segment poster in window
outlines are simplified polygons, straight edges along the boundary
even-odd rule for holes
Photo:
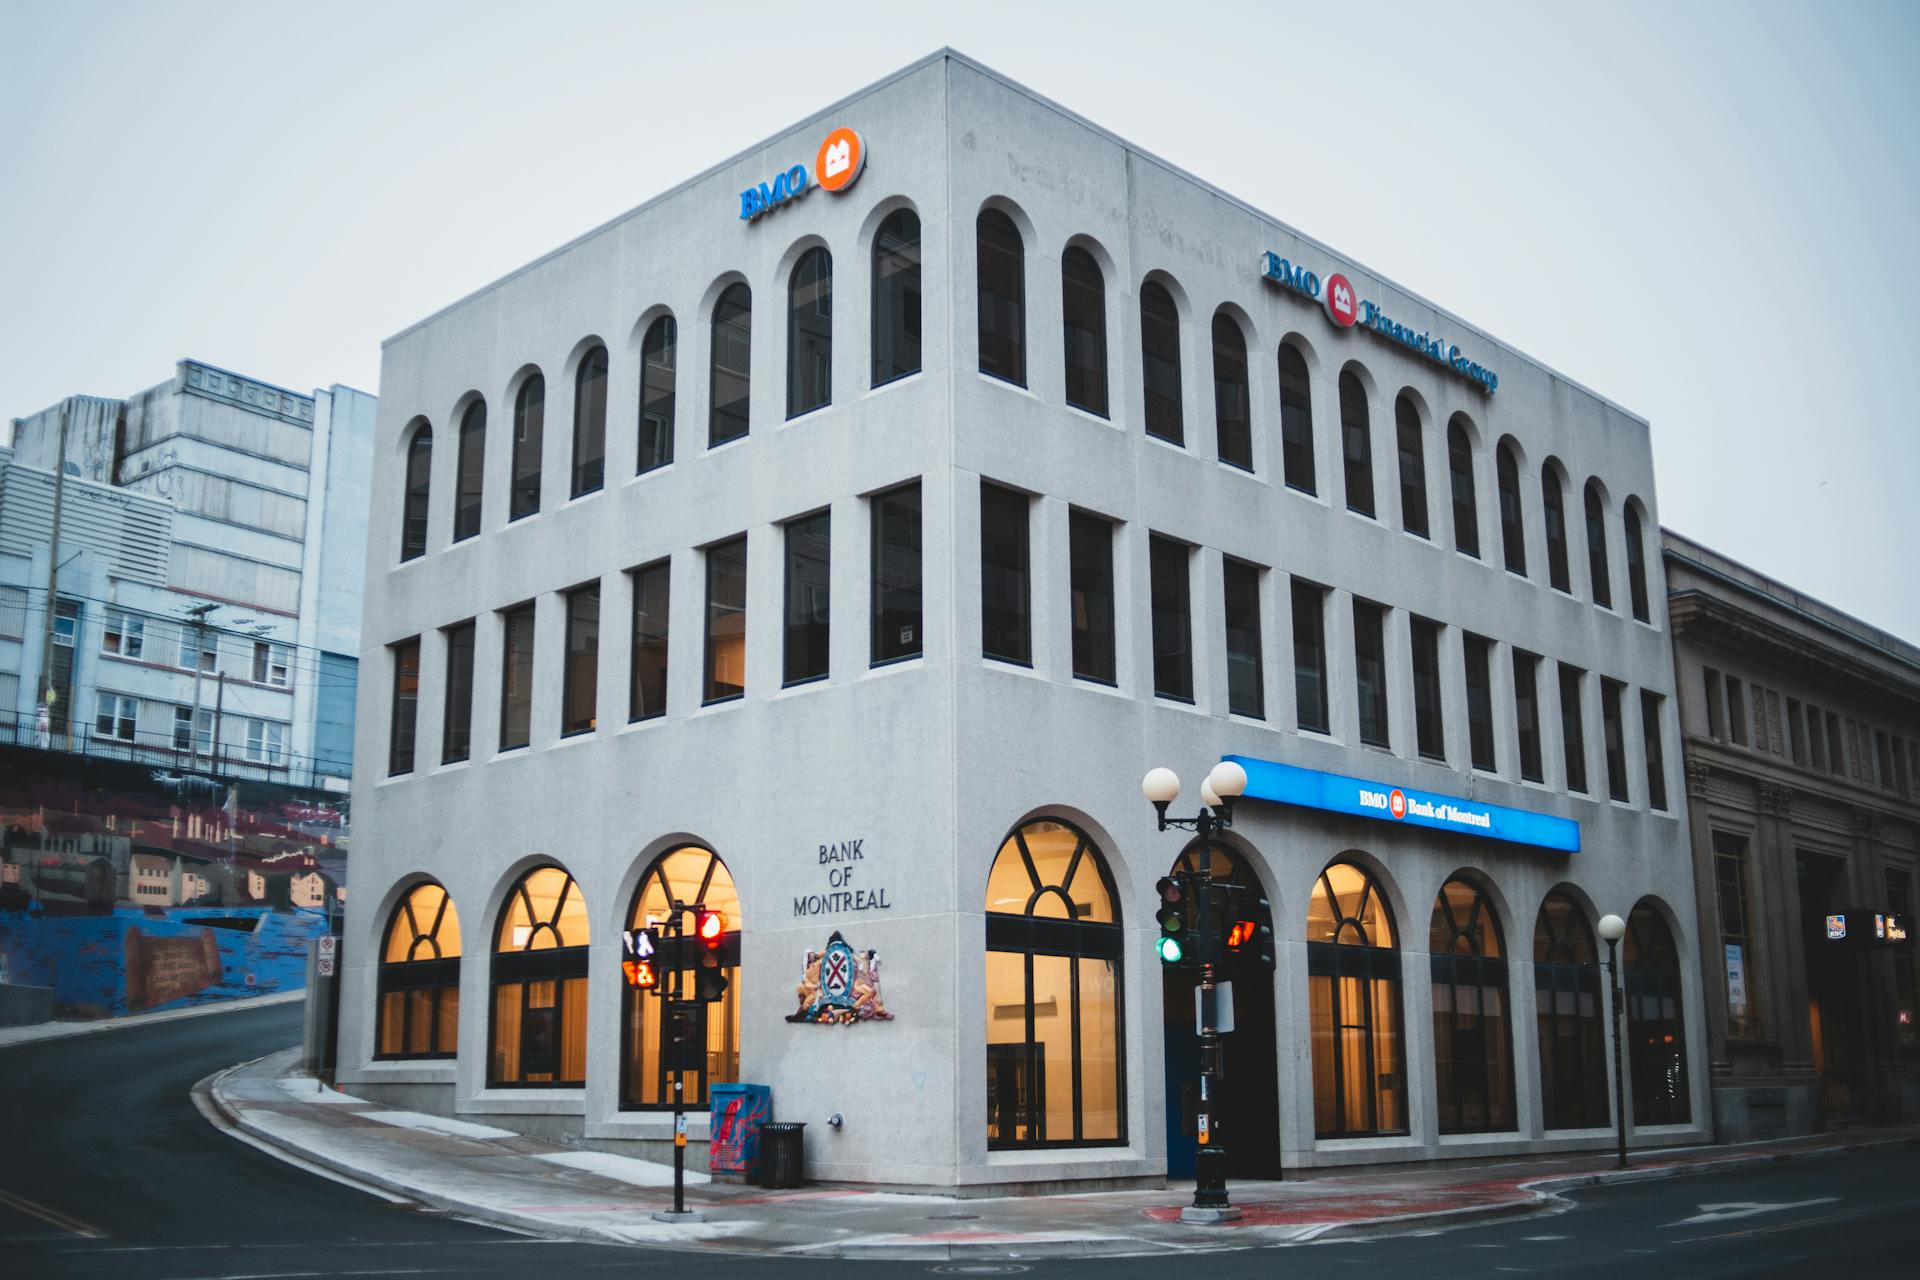
[[[1748,1001],[1744,970],[1744,948],[1742,944],[1725,944],[1725,956],[1729,1010],[1736,1016],[1745,1016]]]
[[[523,1015],[521,1046],[521,1072],[523,1077],[541,1074],[552,1075],[557,1071],[557,1008],[528,1008]]]

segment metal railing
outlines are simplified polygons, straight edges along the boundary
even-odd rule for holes
[[[334,790],[350,778],[350,769],[338,760],[299,755],[284,750],[271,751],[264,745],[254,750],[245,742],[220,741],[215,748],[204,731],[196,744],[175,735],[135,732],[132,737],[100,733],[95,722],[52,724],[43,733],[36,714],[0,711],[0,743],[90,759],[113,760],[205,776],[220,781],[245,780],[275,782],[286,786]],[[337,780],[329,787],[325,779]]]

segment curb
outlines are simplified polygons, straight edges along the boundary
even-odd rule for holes
[[[484,1209],[359,1169],[338,1158],[302,1149],[249,1121],[221,1096],[221,1085],[232,1074],[265,1060],[266,1055],[213,1073],[193,1086],[192,1101],[210,1123],[230,1136],[307,1171],[402,1206],[448,1214],[463,1220],[526,1235],[690,1253],[851,1260],[973,1262],[1168,1255],[1274,1248],[1386,1236],[1424,1229],[1457,1229],[1506,1219],[1564,1212],[1573,1207],[1562,1192],[1726,1172],[1903,1147],[1920,1147],[1920,1135],[1641,1168],[1553,1176],[1514,1184],[1527,1198],[1510,1202],[1387,1216],[1362,1221],[1296,1225],[1287,1239],[1244,1238],[1239,1231],[1210,1232],[1189,1242],[1161,1242],[1134,1236],[1022,1242],[1017,1239],[828,1243],[790,1247],[769,1253],[732,1249],[720,1243],[637,1242],[609,1231],[489,1207]]]
[[[214,1002],[177,1009],[76,1022],[50,1022],[0,1030],[0,1050],[18,1045],[136,1028],[191,1018],[256,1009],[305,1001],[307,994],[305,987],[295,990]]]

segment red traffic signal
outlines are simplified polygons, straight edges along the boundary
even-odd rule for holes
[[[722,912],[702,909],[696,912],[695,923],[695,933],[701,944],[709,950],[718,948],[726,929],[726,920]]]
[[[1237,951],[1255,932],[1255,922],[1248,920],[1240,920],[1234,922],[1230,927],[1227,935],[1226,944],[1229,950]]]

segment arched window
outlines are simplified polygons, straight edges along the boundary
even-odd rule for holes
[[[1470,437],[1463,422],[1456,416],[1449,424],[1447,439],[1453,522],[1456,548],[1461,553],[1478,558],[1480,553],[1478,530],[1477,502]]]
[[[541,504],[542,456],[544,429],[544,377],[536,371],[522,383],[516,396],[511,459],[510,522],[540,511]]]
[[[1599,1127],[1609,1123],[1601,1005],[1601,980],[1592,930],[1581,908],[1568,894],[1557,890],[1547,896],[1538,915],[1534,939],[1537,1022],[1544,1127],[1550,1129]]]
[[[1024,387],[1026,383],[1024,312],[1024,266],[1022,241],[1010,218],[998,209],[982,210],[976,224],[979,371]]]
[[[1144,416],[1146,432],[1176,444],[1183,444],[1182,397],[1179,344],[1179,317],[1174,302],[1165,287],[1148,280],[1140,289],[1140,317],[1143,364]]]
[[[751,292],[745,283],[737,283],[725,289],[715,306],[711,323],[710,408],[709,443],[711,448],[749,434]]]
[[[431,475],[432,433],[428,425],[422,421],[408,445],[405,479],[402,562],[424,555],[426,547]]]
[[[873,249],[872,318],[872,385],[876,386],[921,371],[921,267],[920,220],[911,209],[901,209],[888,216],[877,232]]]
[[[1690,1120],[1690,1094],[1687,1072],[1681,966],[1673,938],[1664,918],[1651,904],[1642,902],[1628,916],[1624,950],[1625,1013],[1634,1123],[1638,1125],[1683,1124]]]
[[[1498,1131],[1515,1128],[1507,969],[1499,923],[1492,904],[1476,885],[1456,877],[1447,881],[1436,899],[1430,927],[1430,955],[1439,1130],[1443,1133]]]
[[[1074,245],[1065,250],[1061,259],[1063,291],[1063,334],[1066,400],[1070,405],[1105,418],[1108,413],[1104,283],[1100,268],[1087,250]]]
[[[383,942],[377,978],[378,1014],[375,1058],[450,1058],[456,1055],[459,1002],[459,961],[461,946],[458,914],[449,895],[436,883],[418,884],[396,904]]]
[[[1625,542],[1632,616],[1642,622],[1650,621],[1645,556],[1641,518],[1637,501],[1629,497],[1624,509]]]
[[[545,866],[530,871],[515,884],[501,910],[491,967],[491,1031],[487,1078],[489,1086],[536,1087],[581,1087],[585,1078],[589,925],[586,905],[573,878],[558,866]]]
[[[1317,492],[1310,390],[1307,366],[1299,349],[1290,343],[1282,343],[1278,350],[1278,371],[1281,417],[1284,484],[1310,494]]]
[[[1309,904],[1307,927],[1312,1071],[1316,1138],[1334,1138],[1405,1132],[1407,1127],[1400,1022],[1400,963],[1389,909],[1373,878],[1358,866],[1340,861],[1329,865],[1317,879]]]
[[[604,482],[605,438],[608,356],[605,348],[596,346],[581,361],[576,377],[573,438],[573,461],[571,496],[576,498],[600,489]]]
[[[1585,487],[1584,498],[1585,532],[1593,603],[1611,609],[1611,592],[1604,510],[1597,484],[1591,479]]]
[[[1541,481],[1546,542],[1549,561],[1549,581],[1554,589],[1571,593],[1570,575],[1563,491],[1557,467],[1550,461],[1542,468]]]
[[[1424,460],[1424,445],[1419,411],[1411,397],[1403,393],[1396,398],[1395,410],[1401,504],[1404,530],[1423,538],[1429,537],[1428,509]]]
[[[1212,325],[1214,381],[1218,458],[1223,462],[1249,471],[1253,470],[1251,435],[1250,393],[1246,344],[1239,325],[1223,312],[1216,312]]]
[[[1496,449],[1498,495],[1505,567],[1512,572],[1525,577],[1527,570],[1523,515],[1517,454],[1509,440],[1502,440]]]
[[[1085,834],[1064,822],[1042,819],[1018,827],[1003,841],[989,875],[986,896],[987,1131],[989,1149],[1077,1145],[1117,1145],[1125,1142],[1121,967],[1124,937],[1103,854]]]
[[[792,270],[789,283],[787,417],[792,418],[828,405],[831,401],[832,337],[832,258],[824,247],[816,247],[803,254]]]
[[[1370,436],[1370,423],[1365,388],[1358,376],[1351,370],[1342,370],[1338,381],[1346,502],[1349,510],[1372,517],[1375,513]]]
[[[636,475],[673,462],[676,390],[677,327],[672,315],[662,315],[650,325],[642,341],[638,452],[636,464]]]
[[[721,914],[726,928],[713,955],[728,984],[722,1000],[683,1006],[691,1010],[690,1040],[705,1047],[697,1065],[681,1070],[682,1103],[689,1108],[706,1108],[711,1084],[739,1081],[740,1030],[740,902],[731,873],[715,853],[701,846],[681,846],[658,857],[642,876],[630,911],[629,928],[642,929],[666,923],[676,902],[691,908],[700,904]],[[623,1023],[623,1062],[621,1103],[624,1108],[671,1108],[674,1104],[672,1064],[663,1052],[663,999],[644,989],[626,987]],[[680,938],[663,938],[657,944],[655,968],[664,986],[677,971],[682,994],[690,994],[706,948],[690,935],[693,917],[684,916]]]
[[[454,517],[453,541],[461,541],[480,532],[483,495],[487,412],[484,401],[475,399],[464,412],[459,430],[457,487]]]

